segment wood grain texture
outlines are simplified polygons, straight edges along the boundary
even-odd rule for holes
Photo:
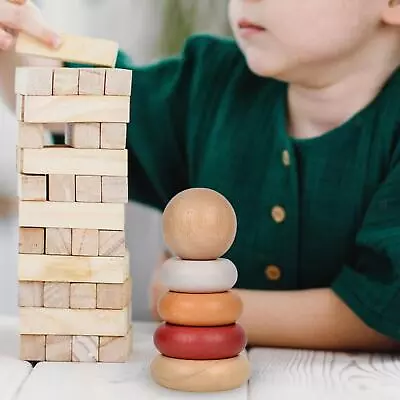
[[[64,309],[69,307],[70,301],[70,284],[63,282],[44,282],[44,307],[51,308],[57,308]]]
[[[99,149],[100,145],[100,123],[94,122],[89,123],[75,123],[67,124],[67,144],[75,148]]]
[[[51,68],[41,67],[34,67],[17,67],[15,75],[15,93],[23,95],[34,95],[51,96],[53,91],[53,71]]]
[[[45,232],[44,228],[28,227],[21,227],[19,230],[19,254],[43,254],[45,247]]]
[[[105,89],[105,94],[110,95],[129,96],[131,95],[132,79],[132,71],[127,69],[119,69],[115,68],[106,70]]]
[[[20,359],[28,361],[45,361],[45,335],[20,335]]]
[[[101,203],[102,188],[101,181],[101,176],[76,176],[76,201],[80,202]]]
[[[101,148],[108,149],[125,149],[126,147],[127,123],[101,123]]]
[[[20,281],[18,287],[18,307],[43,307],[44,301],[44,282],[30,282]]]
[[[44,126],[41,124],[32,124],[21,122],[19,122],[18,127],[18,146],[21,148],[42,148],[44,144],[44,140],[45,130]]]
[[[72,336],[66,335],[46,335],[46,361],[61,362],[67,362],[72,361]]]
[[[79,92],[78,90],[79,95],[104,95],[105,87],[105,69],[101,68],[80,68],[79,71]]]
[[[75,176],[70,174],[48,174],[48,200],[50,201],[75,202]]]
[[[72,245],[72,238],[71,229],[65,228],[46,228],[45,250],[45,254],[54,255],[71,255]]]
[[[47,197],[47,180],[45,175],[29,175],[19,174],[18,179],[18,192],[20,200],[45,201],[46,201]]]
[[[53,95],[59,96],[68,95],[78,95],[78,84],[79,70],[76,68],[55,68],[53,78]]]
[[[101,187],[102,193],[101,197],[101,201],[105,203],[128,203],[128,177],[119,177],[103,176],[102,178]]]

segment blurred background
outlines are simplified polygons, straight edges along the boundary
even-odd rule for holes
[[[56,29],[69,33],[93,36],[111,39],[119,42],[121,48],[129,54],[137,65],[144,65],[179,52],[186,38],[194,33],[210,33],[226,36],[231,34],[227,19],[227,0],[35,0],[47,19]],[[163,246],[160,219],[160,214],[153,210],[137,204],[127,204],[126,212],[127,245],[131,254],[131,268],[133,280],[133,319],[150,320],[148,289],[152,273],[158,262]],[[0,314],[16,315],[18,311],[17,306],[17,279],[18,219],[16,213],[4,206],[0,215]],[[17,184],[15,150],[16,146],[17,124],[14,116],[0,100],[0,197],[4,199],[3,204],[17,195]]]

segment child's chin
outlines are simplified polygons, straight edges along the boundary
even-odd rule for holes
[[[255,75],[263,77],[278,77],[282,72],[282,65],[277,62],[270,62],[274,60],[265,57],[265,55],[255,54],[246,54],[246,60],[248,67]]]

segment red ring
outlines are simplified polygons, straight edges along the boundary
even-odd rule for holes
[[[191,360],[212,360],[229,358],[234,357],[243,351],[247,343],[247,339],[244,329],[237,323],[229,325],[214,327],[197,327],[183,326],[164,323],[158,327],[153,336],[153,342],[158,351],[165,356],[173,358]]]

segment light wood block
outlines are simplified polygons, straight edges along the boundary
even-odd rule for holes
[[[81,256],[98,256],[99,240],[99,231],[94,229],[72,229],[72,255]]]
[[[102,203],[76,203],[54,202],[41,202],[21,201],[19,207],[19,216],[20,226],[31,227],[71,228],[86,229],[119,230],[123,230],[125,222],[124,208],[124,204]]]
[[[44,301],[44,282],[28,282],[20,281],[18,285],[19,307],[43,307]]]
[[[45,335],[20,335],[20,359],[28,361],[45,361]]]
[[[130,314],[127,308],[120,310],[96,310],[74,309],[44,308],[34,307],[19,307],[20,321],[20,330],[21,334],[37,334],[60,335],[73,335],[112,336],[123,336],[127,334],[129,328]]]
[[[104,95],[105,89],[105,69],[101,68],[80,68],[79,73],[79,95]]]
[[[43,228],[37,228],[33,227],[31,228],[27,227],[23,227],[19,229],[19,254],[43,254],[45,245],[45,233]]]
[[[128,254],[124,257],[93,257],[37,255],[30,255],[20,254],[18,257],[18,279],[25,281],[37,281],[50,282],[54,281],[61,282],[75,282],[98,283],[104,282],[113,283],[124,283],[129,274],[129,258]]]
[[[132,345],[133,341],[132,334],[132,326],[127,335],[120,337],[99,337],[99,362],[118,363],[125,362],[129,360],[132,353]]]
[[[99,231],[99,256],[105,256],[109,257],[114,256],[118,256],[123,257],[126,251],[125,238],[125,231]]]
[[[25,96],[23,95],[17,94],[16,97],[16,117],[18,121],[24,121],[24,110]]]
[[[59,362],[68,362],[72,361],[72,336],[66,335],[46,335],[46,361]]]
[[[74,202],[75,200],[75,176],[66,174],[49,174],[48,178],[49,192],[49,201]]]
[[[15,75],[15,93],[23,95],[32,95],[51,96],[53,89],[53,69],[44,67],[34,67],[17,67]]]
[[[70,307],[76,309],[96,309],[96,284],[88,283],[72,283],[71,288]]]
[[[131,299],[132,289],[132,281],[130,277],[122,284],[111,284],[107,283],[101,284],[97,284],[97,309],[123,309],[129,305]]]
[[[95,123],[76,123],[68,124],[68,135],[67,144],[75,148],[96,149],[100,148],[100,123],[93,122]]]
[[[72,349],[72,362],[97,362],[98,360],[99,336],[73,336]]]
[[[72,95],[78,95],[78,86],[79,70],[76,68],[54,68],[53,87],[53,95],[57,96]]]
[[[62,34],[62,45],[57,49],[52,49],[38,40],[27,34],[20,33],[16,42],[15,51],[20,54],[52,59],[70,62],[111,67],[115,66],[117,56],[119,47],[118,44],[110,40],[86,37],[67,34]]]
[[[47,201],[47,181],[46,176],[42,175],[25,175],[19,174],[18,194],[20,200],[43,201]]]
[[[69,308],[70,300],[70,284],[63,282],[44,282],[44,307],[65,309]]]
[[[130,116],[130,98],[122,96],[100,96],[89,95],[85,96],[24,96],[22,107],[22,121],[33,123],[61,123],[94,122],[129,122]],[[17,115],[21,116],[21,112]]]
[[[31,124],[27,123],[19,122],[18,127],[18,146],[22,148],[33,148],[38,149],[43,147],[44,143],[45,127],[41,124]]]
[[[83,202],[100,203],[101,201],[102,191],[101,176],[76,176],[76,202]]]
[[[128,177],[115,177],[103,176],[101,184],[102,190],[101,201],[107,203],[128,203]]]
[[[52,255],[72,255],[72,238],[71,229],[65,228],[46,228],[45,250],[45,254]]]
[[[35,149],[22,149],[21,154],[22,172],[26,174],[63,174],[101,176],[127,176],[127,167],[128,163],[127,150],[79,149],[75,149],[59,147]]]
[[[126,149],[127,123],[108,123],[104,122],[106,123],[101,123],[101,148],[108,149]]]
[[[119,69],[114,68],[114,69],[106,69],[105,92],[106,95],[110,95],[129,96],[131,95],[132,81],[132,71],[125,69]]]

